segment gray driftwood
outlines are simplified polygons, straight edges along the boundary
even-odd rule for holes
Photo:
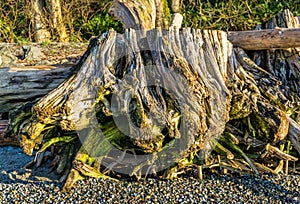
[[[276,29],[258,30],[248,31],[244,31],[228,32],[229,39],[234,46],[240,47],[247,50],[257,50],[278,49],[291,48],[296,47],[300,47],[300,28],[274,28]]]
[[[70,67],[39,66],[29,67],[24,67],[0,68],[0,114],[4,112],[8,112],[14,109],[19,105],[29,102],[34,101],[39,98],[47,94],[55,88],[65,79],[69,76],[71,69]]]

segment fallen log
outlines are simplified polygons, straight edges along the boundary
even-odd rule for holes
[[[269,21],[265,22],[261,25],[258,25],[255,30],[251,31],[228,31],[228,38],[234,46],[242,48],[246,50],[259,50],[282,49],[293,48],[300,47],[300,42],[299,38],[300,34],[300,22],[299,17],[294,17],[292,13],[288,10],[284,10],[284,11],[272,17]]]
[[[27,102],[31,102],[45,95],[51,91],[55,88],[65,79],[69,76],[71,71],[71,67],[40,66],[26,66],[24,67],[20,67],[0,68],[0,113],[6,113]]]
[[[280,49],[285,49],[289,48],[300,47],[300,28],[277,28],[273,29],[262,30],[242,31],[228,31],[228,38],[233,45],[237,47],[240,47],[246,50],[257,50]]]

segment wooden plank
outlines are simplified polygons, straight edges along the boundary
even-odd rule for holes
[[[255,50],[278,49],[282,49],[289,48],[300,47],[300,28],[277,28],[273,29],[260,30],[246,31],[232,31],[228,32],[228,38],[231,43],[236,47],[240,47],[246,50]]]

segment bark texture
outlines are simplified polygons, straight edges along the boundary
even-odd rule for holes
[[[61,9],[60,0],[47,0],[48,5],[51,16],[52,25],[56,32],[58,33],[60,43],[61,42],[68,42],[69,40],[69,38],[66,31],[66,28],[63,21]]]
[[[280,49],[296,47],[300,47],[300,38],[299,40],[300,32],[300,28],[275,28],[275,29],[247,31],[229,32],[229,39],[234,45],[242,48],[246,50],[257,50],[276,49]]]
[[[31,0],[31,2],[33,13],[33,21],[34,33],[34,38],[36,42],[45,42],[50,40],[50,34],[46,27],[46,23],[44,18],[45,14],[44,7],[45,6],[43,1],[39,0]]]

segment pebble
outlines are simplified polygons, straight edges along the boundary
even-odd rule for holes
[[[41,175],[28,175],[27,170],[21,169],[25,164],[33,159],[33,158],[20,153],[20,148],[10,147],[2,147],[0,150],[0,159],[2,162],[0,168],[0,204],[13,203],[20,203],[24,204],[29,203],[93,203],[300,203],[300,174],[281,175],[262,175],[258,176],[250,175],[218,175],[205,172],[203,181],[197,178],[196,170],[191,171],[189,174],[172,180],[165,180],[158,178],[150,178],[137,180],[127,179],[117,181],[110,179],[87,179],[79,181],[69,192],[61,192],[62,184],[58,182],[58,179],[42,179]]]
[[[168,180],[151,178],[134,181],[130,180],[118,181],[107,179],[88,179],[80,181],[69,192],[63,193],[61,190],[61,184],[53,182],[8,182],[1,184],[0,199],[0,203],[230,203],[300,203],[300,175],[277,176],[269,175],[256,176],[246,175],[237,177],[225,175],[221,176],[213,175],[206,175],[204,179],[200,180],[192,176]]]

